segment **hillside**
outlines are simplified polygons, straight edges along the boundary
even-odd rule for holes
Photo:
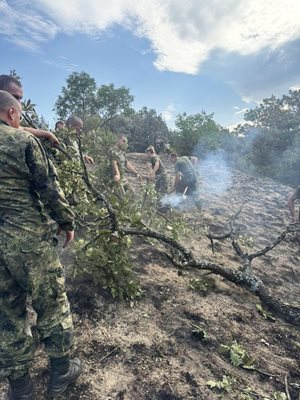
[[[84,372],[76,384],[61,399],[116,400],[217,400],[222,392],[208,388],[207,381],[219,381],[226,375],[232,379],[232,383],[222,395],[223,399],[247,400],[252,399],[285,399],[274,393],[285,393],[285,379],[289,384],[291,400],[299,400],[300,370],[300,348],[299,329],[278,319],[265,319],[257,310],[258,298],[244,289],[229,283],[225,279],[190,269],[180,275],[177,270],[160,251],[143,240],[136,239],[131,254],[144,295],[133,307],[114,301],[102,291],[89,284],[82,284],[74,291],[70,277],[68,283],[69,295],[74,315],[77,343],[77,353],[84,361]],[[205,235],[206,231],[222,233],[226,230],[227,221],[243,204],[243,208],[236,221],[245,245],[258,249],[273,241],[284,229],[289,220],[286,198],[291,189],[268,179],[257,179],[235,171],[231,171],[221,162],[214,160],[201,165],[199,169],[201,212],[192,206],[182,209],[182,214],[192,232],[179,240],[199,258],[204,258],[234,268],[239,267],[239,261],[232,248],[229,240],[215,242],[213,254],[210,241]],[[273,292],[287,302],[298,304],[300,293],[300,272],[299,233],[289,236],[272,251],[252,262],[255,272]],[[243,346],[254,360],[256,371],[233,366],[227,355],[220,352],[220,345],[230,345],[234,340]],[[47,360],[40,346],[37,352],[37,360],[32,369],[37,399],[44,399],[48,376]],[[191,279],[202,279],[203,275],[210,279],[211,287],[206,291],[197,292],[191,288]],[[130,154],[130,160],[145,174],[144,155]],[[63,253],[62,258],[67,265],[70,261],[71,249]],[[6,385],[0,383],[0,399],[5,399]],[[141,184],[130,175],[131,182],[138,189]],[[201,330],[206,332],[208,339],[203,341]],[[164,160],[170,172],[172,167]]]

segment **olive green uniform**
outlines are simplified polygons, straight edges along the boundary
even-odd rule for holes
[[[197,177],[197,173],[193,165],[187,156],[183,156],[178,158],[175,164],[175,174],[180,173],[181,175],[181,179],[176,188],[176,192],[179,193],[184,193],[184,191],[186,195],[190,195],[194,193],[196,191]]]
[[[26,311],[27,294],[32,297],[32,304],[37,314],[37,329],[41,340],[44,344],[47,354],[52,357],[60,357],[68,354],[73,342],[73,330],[72,319],[65,289],[64,272],[53,245],[47,217],[44,206],[51,211],[51,216],[63,230],[72,230],[74,217],[56,179],[56,172],[54,166],[48,159],[39,141],[29,133],[9,127],[0,122],[0,270],[0,377],[23,375],[33,358],[34,342],[27,324]]]
[[[155,174],[155,188],[157,192],[163,195],[163,194],[167,193],[168,189],[168,183],[167,176],[165,170],[165,168],[162,162],[159,157],[160,156],[154,155],[150,158],[150,163],[153,170],[155,165],[158,161],[159,163],[159,167]]]
[[[115,193],[120,195],[123,197],[125,196],[126,192],[133,192],[132,188],[130,184],[125,176],[126,162],[127,162],[126,155],[125,151],[122,150],[114,146],[111,152],[111,162],[112,180],[114,179],[115,173],[112,163],[114,161],[116,161],[120,175],[120,179],[118,182],[114,182],[114,185]]]

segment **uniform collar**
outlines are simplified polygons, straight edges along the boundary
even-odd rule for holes
[[[0,120],[0,124],[3,124],[8,126],[10,125],[6,124],[8,123],[2,120]]]

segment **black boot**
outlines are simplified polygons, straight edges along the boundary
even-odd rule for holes
[[[63,393],[71,383],[77,379],[81,373],[82,367],[80,359],[76,358],[71,360],[67,355],[66,357],[56,358],[51,358],[50,360],[51,366],[51,370],[49,388],[49,394],[54,397],[58,395]]]
[[[28,372],[24,375],[24,376],[15,380],[13,380],[9,378],[10,388],[9,386],[8,399],[11,400],[32,400],[33,398],[33,387],[32,383],[31,378]]]

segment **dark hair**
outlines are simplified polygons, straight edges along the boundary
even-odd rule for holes
[[[56,122],[55,126],[55,130],[57,130],[58,123],[59,124],[63,124],[64,126],[64,122],[60,120]]]
[[[22,86],[19,80],[16,78],[10,75],[0,75],[0,90],[6,90],[11,83],[13,83],[17,85],[18,87],[22,87]]]

